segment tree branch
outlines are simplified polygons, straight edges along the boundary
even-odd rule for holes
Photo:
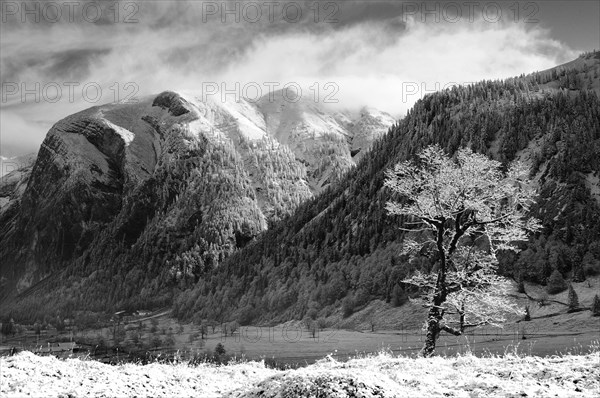
[[[461,336],[462,334],[463,333],[459,330],[457,330],[446,325],[441,325],[440,328],[441,330],[446,331],[446,332],[455,336]]]
[[[441,227],[441,223],[440,222],[430,218],[422,216],[420,216],[421,219],[434,227],[438,228]]]
[[[495,219],[488,220],[484,221],[473,221],[472,224],[477,225],[483,225],[496,223],[510,216],[512,213],[509,212]]]
[[[455,232],[449,247],[448,254],[449,258],[453,254],[456,249],[459,240],[464,234],[470,225],[468,224],[461,228],[460,222],[463,214],[464,214],[465,210],[463,209],[456,214],[455,221]]]

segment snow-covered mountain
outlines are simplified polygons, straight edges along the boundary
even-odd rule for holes
[[[0,268],[0,277],[21,292],[73,261],[108,262],[106,253],[121,245],[131,252],[171,234],[180,247],[175,250],[169,239],[154,244],[164,245],[164,257],[149,256],[148,262],[163,261],[171,266],[161,266],[149,272],[160,273],[167,269],[174,275],[197,275],[197,268],[213,267],[229,252],[244,245],[271,222],[284,216],[339,177],[354,164],[351,152],[357,141],[363,149],[394,122],[391,117],[376,111],[363,112],[344,123],[318,104],[305,100],[290,103],[279,91],[254,103],[242,99],[224,101],[187,92],[165,92],[145,98],[134,104],[115,103],[91,108],[65,118],[54,125],[41,145],[36,161],[7,174],[0,184],[0,251],[4,260]],[[148,263],[139,265],[148,273]]]

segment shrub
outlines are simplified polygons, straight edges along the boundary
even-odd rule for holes
[[[579,304],[578,297],[576,292],[571,284],[569,284],[568,299],[568,305],[569,311],[573,311],[579,308]]]
[[[594,299],[592,307],[592,315],[595,316],[600,316],[600,298],[597,293],[594,297]]]
[[[175,344],[175,340],[172,334],[168,334],[164,341],[165,346],[169,347],[173,347]]]
[[[546,289],[549,294],[556,294],[561,292],[567,289],[567,285],[562,275],[558,270],[554,270],[549,279]]]
[[[214,353],[217,356],[225,355],[226,351],[223,344],[222,343],[218,343],[215,348]]]
[[[542,307],[546,305],[548,305],[548,293],[544,291],[543,291],[538,299],[538,303],[540,307]]]
[[[160,337],[158,336],[153,336],[150,343],[152,347],[157,348],[161,346],[162,345],[162,341]]]

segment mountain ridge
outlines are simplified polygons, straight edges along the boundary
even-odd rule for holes
[[[170,228],[179,238],[184,231],[195,235],[201,243],[189,241],[180,255],[194,258],[172,259],[178,264],[169,266],[168,275],[192,275],[194,270],[216,266],[228,253],[245,244],[262,230],[337,178],[333,173],[341,173],[354,164],[346,140],[319,140],[326,129],[313,122],[312,130],[306,127],[305,118],[291,120],[308,134],[314,148],[322,145],[321,152],[308,159],[303,152],[278,141],[269,134],[264,113],[260,108],[244,100],[235,102],[203,101],[195,94],[164,92],[156,96],[148,96],[133,104],[109,104],[90,108],[65,118],[55,124],[42,144],[35,164],[4,176],[0,185],[1,201],[0,216],[4,226],[0,232],[0,251],[6,260],[0,270],[5,293],[13,285],[19,293],[73,262],[86,269],[92,269],[88,262],[102,262],[102,251],[139,250],[134,247],[142,236],[146,243]],[[173,251],[169,238],[160,244],[165,252]],[[333,119],[313,104],[311,110]],[[153,273],[166,272],[158,267]],[[151,234],[146,228],[155,228]],[[232,210],[223,204],[230,203]]]

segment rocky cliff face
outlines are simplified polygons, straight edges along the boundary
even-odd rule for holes
[[[349,128],[352,136],[351,150],[357,160],[362,158],[368,151],[376,139],[382,136],[395,121],[389,114],[380,111],[374,108],[366,107],[360,110],[359,116],[356,120],[352,122]]]
[[[92,108],[68,117],[55,124],[44,141],[34,164],[20,168],[3,177],[0,186],[0,254],[3,259],[0,269],[4,295],[24,292],[42,279],[68,268],[83,275],[102,269],[141,281],[139,274],[158,276],[178,282],[197,278],[202,271],[215,266],[227,255],[267,228],[268,222],[280,219],[355,164],[350,151],[360,140],[360,148],[367,146],[372,138],[391,125],[392,119],[378,120],[377,128],[363,128],[365,115],[344,125],[315,104],[283,101],[281,95],[253,104],[243,100],[236,102],[203,101],[193,94],[166,92],[154,97],[146,98],[135,104],[113,104]]]

